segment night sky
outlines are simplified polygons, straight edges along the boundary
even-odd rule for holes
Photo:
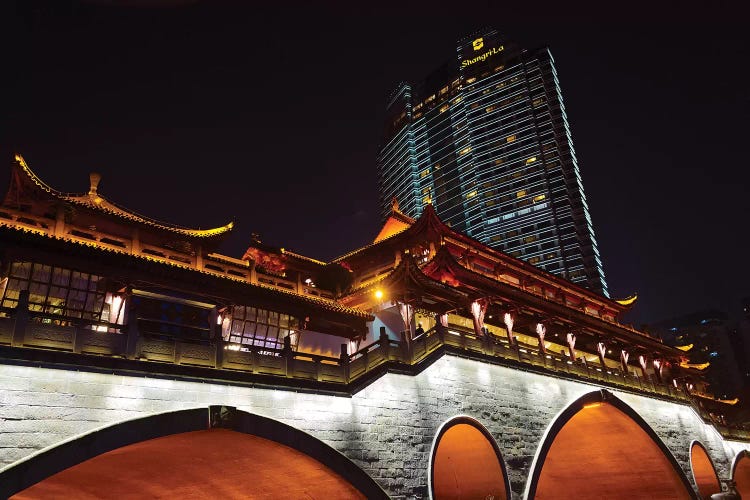
[[[750,296],[748,217],[749,213],[750,170],[747,157],[750,84],[747,16],[731,3],[711,2],[710,9],[681,3],[655,10],[653,5],[628,3],[620,12],[603,12],[598,2],[576,10],[563,1],[545,6],[533,2],[380,3],[355,11],[348,2],[310,8],[305,2],[282,2],[283,7],[249,8],[247,2],[162,0],[112,1],[4,1],[0,130],[0,163],[10,165],[14,151],[23,154],[32,169],[51,186],[64,191],[87,192],[89,171],[102,173],[101,195],[152,218],[192,227],[215,227],[233,219],[237,225],[221,252],[240,258],[253,231],[265,242],[326,261],[372,240],[380,226],[375,159],[382,134],[387,96],[400,80],[419,80],[455,55],[455,40],[477,29],[490,26],[528,48],[549,45],[555,58],[579,163],[610,290],[614,298],[639,293],[638,305],[625,319],[637,325],[712,307],[738,315],[742,296]],[[0,174],[4,193],[8,178]]]

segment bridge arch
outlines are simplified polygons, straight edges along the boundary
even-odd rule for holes
[[[461,415],[449,419],[440,426],[434,438],[428,466],[428,486],[430,498],[438,500],[442,498],[487,498],[510,499],[510,485],[504,461],[498,445],[487,429],[477,420],[468,416]]]
[[[672,454],[646,422],[630,407],[608,391],[602,390],[586,394],[570,404],[557,415],[545,432],[532,463],[524,498],[571,500],[610,498],[656,498],[693,499],[697,498],[687,478]]]
[[[750,498],[750,453],[746,450],[742,450],[734,457],[731,470],[731,478],[735,483],[735,487],[740,494],[742,498]]]
[[[714,465],[707,450],[704,445],[695,439],[690,446],[690,461],[693,478],[701,497],[705,499],[709,499],[711,495],[722,491],[718,475]]]
[[[311,490],[324,485],[319,493],[327,498],[336,498],[330,491],[342,491],[341,497],[388,498],[382,488],[360,468],[341,453],[311,435],[276,420],[224,406],[212,406],[156,414],[110,425],[70,439],[56,446],[48,448],[0,472],[0,498],[6,498],[20,492],[23,499],[25,489],[50,481],[62,482],[51,487],[70,486],[64,482],[74,478],[64,476],[74,470],[80,475],[82,467],[98,464],[97,474],[106,459],[106,467],[131,465],[147,455],[153,458],[155,450],[163,457],[176,450],[201,458],[205,473],[202,478],[216,488],[217,497],[238,485],[227,485],[233,470],[225,465],[233,458],[235,467],[242,467],[244,461],[237,461],[238,455],[226,456],[234,450],[251,451],[257,456],[268,459],[266,467],[280,466],[272,484],[277,487],[288,487],[291,481],[308,481]],[[245,485],[266,487],[262,475],[253,476],[249,469],[239,469],[246,475],[241,478]],[[283,467],[298,465],[289,481],[278,480],[291,472]],[[178,468],[191,460],[182,461],[176,454],[174,463],[164,464]],[[185,472],[188,476],[197,472],[193,469]]]

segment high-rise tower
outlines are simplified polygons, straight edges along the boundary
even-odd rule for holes
[[[378,158],[381,208],[384,218],[391,212],[391,199],[396,198],[403,213],[417,217],[425,204],[432,203],[439,216],[453,227],[486,244],[608,296],[603,270],[574,149],[553,57],[548,49],[526,50],[502,39],[495,30],[479,32],[458,42],[456,61],[448,63],[419,83],[401,83],[389,99],[385,136]]]

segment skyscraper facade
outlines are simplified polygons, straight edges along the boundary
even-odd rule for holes
[[[401,83],[389,98],[385,135],[378,159],[380,199],[383,219],[390,215],[393,198],[398,201],[400,211],[412,217],[418,216],[426,204],[432,204],[440,217],[454,228],[481,242],[605,295],[609,296],[572,140],[553,57],[548,49],[527,50],[504,40],[495,30],[476,33],[457,42],[457,60],[444,65],[419,83]]]

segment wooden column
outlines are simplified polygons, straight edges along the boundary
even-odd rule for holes
[[[64,204],[60,203],[57,208],[56,214],[56,218],[54,230],[54,234],[56,237],[60,237],[64,236],[65,232],[65,209]]]
[[[29,319],[29,290],[20,290],[18,301],[15,312],[13,332],[11,343],[12,346],[23,346],[26,329]]]
[[[203,256],[202,251],[202,246],[198,245],[195,251],[196,255],[196,259],[195,263],[198,270],[203,270],[204,268]]]
[[[598,355],[599,355],[600,364],[601,364],[603,370],[606,370],[605,356],[606,352],[606,345],[602,341],[598,342],[596,346]]]
[[[538,339],[538,343],[541,354],[544,355],[546,354],[546,350],[544,342],[545,337],[546,333],[546,327],[542,322],[537,322],[536,327],[536,331]]]
[[[131,237],[131,253],[135,255],[139,255],[141,253],[140,234],[139,228],[135,227],[132,232]]]

